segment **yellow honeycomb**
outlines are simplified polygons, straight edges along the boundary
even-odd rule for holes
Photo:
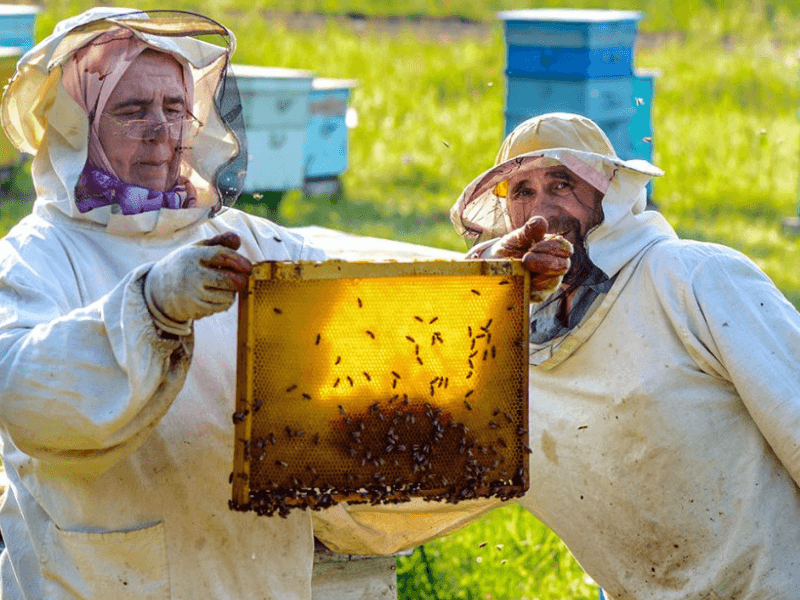
[[[328,261],[321,263],[260,263],[254,270],[249,291],[240,298],[239,350],[232,508],[285,516],[292,507],[319,509],[341,501],[399,502],[415,496],[452,502],[482,496],[514,497],[527,490],[527,276],[518,261],[440,261],[405,263],[351,263]]]

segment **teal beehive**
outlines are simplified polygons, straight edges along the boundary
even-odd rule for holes
[[[309,116],[306,127],[304,160],[306,185],[319,180],[335,180],[346,170],[348,158],[348,133],[347,118],[351,93],[357,82],[351,79],[314,78],[309,96]]]
[[[267,191],[283,191],[302,188],[305,169],[304,158],[305,134],[308,120],[309,94],[312,88],[313,73],[301,70],[233,64],[232,69],[238,85],[246,130],[248,150],[247,172],[243,192],[248,193]]]
[[[530,9],[499,12],[497,17],[503,21],[507,48],[505,112],[505,135],[509,134],[517,125],[531,117],[551,112],[570,112],[584,115],[596,122],[608,136],[619,156],[626,159],[638,158],[652,160],[652,125],[651,114],[653,73],[633,71],[633,52],[641,13],[632,11],[562,9]]]
[[[641,13],[632,11],[561,9],[529,9],[499,12],[497,17],[503,21],[507,50],[507,75],[559,78],[628,77],[632,75],[633,49]]]
[[[533,115],[550,112],[571,112],[585,115],[594,120],[607,120],[631,117],[636,112],[632,102],[633,94],[633,81],[630,77],[566,80],[508,76],[506,93],[507,135],[514,126],[508,127],[511,121],[518,123]]]
[[[0,47],[14,47],[19,48],[24,52],[32,48],[35,40],[35,21],[36,17],[42,9],[38,6],[20,5],[0,4]]]

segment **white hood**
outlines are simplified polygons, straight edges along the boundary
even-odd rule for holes
[[[212,179],[218,169],[239,152],[239,143],[218,115],[213,98],[235,44],[232,32],[208,20],[188,14],[178,20],[152,21],[146,14],[131,9],[95,8],[58,24],[53,33],[22,56],[2,100],[2,126],[8,138],[19,150],[33,155],[32,175],[37,194],[33,212],[52,219],[67,217],[106,226],[109,233],[124,235],[170,233],[207,218],[219,207]],[[195,92],[192,113],[203,123],[191,149],[184,151],[182,169],[197,189],[200,208],[175,210],[165,209],[134,215],[122,215],[117,206],[101,207],[82,214],[77,210],[74,194],[76,184],[87,159],[89,132],[88,117],[61,84],[61,66],[70,55],[102,33],[121,26],[126,27],[152,47],[173,54],[191,72]],[[219,46],[190,37],[198,34],[216,34],[230,39],[229,48]]]
[[[639,251],[657,239],[677,237],[672,228],[659,213],[646,210],[646,185],[652,177],[663,175],[661,170],[644,160],[625,161],[617,157],[609,141],[597,125],[585,117],[563,113],[552,113],[526,121],[510,134],[501,148],[495,166],[472,181],[464,190],[449,214],[456,229],[468,242],[478,243],[504,235],[512,229],[505,196],[506,180],[512,170],[534,168],[562,164],[603,193],[603,221],[587,234],[585,245],[591,260],[609,276],[613,276]]]

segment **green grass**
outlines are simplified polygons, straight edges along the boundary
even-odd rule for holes
[[[503,132],[504,52],[502,29],[493,16],[496,9],[529,6],[524,0],[410,0],[401,4],[369,0],[258,0],[248,3],[229,0],[204,8],[231,26],[240,38],[236,62],[311,69],[321,76],[356,78],[360,83],[350,103],[359,113],[359,125],[350,132],[349,170],[343,176],[344,192],[334,200],[288,192],[275,213],[252,196],[240,205],[291,226],[314,224],[351,232],[461,250],[465,247],[450,225],[447,212],[465,184],[492,164]],[[637,67],[660,69],[654,106],[654,161],[668,173],[655,183],[655,198],[666,218],[686,237],[718,242],[740,249],[757,261],[795,305],[800,307],[800,237],[789,237],[781,231],[780,220],[798,213],[798,72],[795,54],[800,35],[800,2],[707,2],[639,1],[613,3],[615,8],[642,8],[647,14],[643,30],[681,31],[683,40],[638,50]],[[454,534],[426,545],[424,551],[398,560],[398,587],[402,599],[589,599],[598,594],[564,546],[545,527],[519,508],[511,505]],[[347,26],[333,21],[313,32],[290,31],[276,21],[264,22],[259,10],[276,8],[336,13],[458,15],[493,23],[481,39],[462,38],[445,44],[403,29],[392,35],[367,31],[358,36]],[[87,2],[63,0],[50,4],[37,22],[41,39],[57,20],[91,5]],[[0,235],[31,209],[29,202],[0,203]],[[24,199],[31,189],[23,174],[6,194]],[[611,2],[558,2],[560,6],[609,6]],[[173,8],[191,8],[189,2],[174,2]],[[156,6],[155,2],[141,2],[139,7]]]
[[[679,31],[707,38],[711,36],[738,35],[769,31],[796,38],[800,33],[791,33],[794,19],[800,16],[800,0],[705,0],[694,2],[683,2],[679,0],[539,0],[533,3],[528,0],[405,0],[401,2],[386,2],[382,0],[254,0],[246,3],[241,0],[218,0],[212,3],[193,0],[174,0],[168,4],[171,9],[197,10],[229,21],[232,13],[271,11],[388,17],[414,17],[454,18],[483,22],[493,21],[498,11],[533,8],[579,8],[629,10],[642,11],[644,18],[640,24],[643,31]],[[48,10],[40,20],[39,31],[49,33],[57,20],[89,6],[88,2],[77,0],[53,0],[47,2]],[[165,8],[164,3],[157,0],[142,0],[138,2],[123,2],[101,2],[96,4],[131,6],[144,9]]]
[[[398,598],[409,600],[423,599],[440,600],[596,600],[598,593],[597,585],[586,575],[554,533],[548,530],[529,513],[516,505],[509,505],[495,510],[479,521],[443,538],[416,549],[411,556],[398,559]]]

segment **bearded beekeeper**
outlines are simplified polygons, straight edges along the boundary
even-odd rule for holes
[[[255,260],[320,260],[324,255],[282,228],[227,207],[240,189],[246,155],[235,83],[225,74],[234,42],[226,28],[198,15],[149,15],[124,9],[97,8],[58,24],[54,33],[22,57],[1,104],[4,130],[16,147],[33,155],[32,173],[37,195],[33,210],[0,243],[0,437],[9,486],[0,514],[5,549],[0,556],[0,597],[10,600],[216,598],[310,599],[313,538],[309,515],[296,511],[285,519],[229,511],[233,403],[230,395],[235,388],[236,312],[232,305]],[[193,36],[219,36],[231,44],[216,45]]]
[[[643,160],[620,161],[605,134],[590,119],[570,114],[546,114],[521,123],[503,142],[494,167],[471,183],[450,211],[455,228],[474,245],[471,256],[520,258],[531,267],[537,286],[530,323],[530,490],[520,503],[560,536],[584,568],[615,600],[741,600],[797,598],[800,582],[800,315],[753,262],[737,251],[719,245],[679,239],[660,213],[645,210],[647,182],[662,172]]]
[[[529,389],[530,490],[519,502],[559,535],[583,567],[614,600],[756,600],[797,598],[800,580],[800,315],[751,259],[720,245],[680,240],[661,214],[646,210],[646,183],[663,172],[644,160],[621,161],[598,125],[583,116],[558,113],[539,116],[520,124],[503,142],[494,167],[468,185],[450,212],[455,227],[472,246],[469,258],[519,258],[532,272]],[[488,511],[501,503],[487,499],[482,504],[335,508],[314,516],[317,534],[339,550],[394,551],[425,540],[434,517],[443,533],[470,521],[469,510]],[[400,531],[390,536],[384,526],[396,516],[392,510],[404,510],[422,525],[415,535]],[[333,526],[362,525],[359,534],[337,544]]]

